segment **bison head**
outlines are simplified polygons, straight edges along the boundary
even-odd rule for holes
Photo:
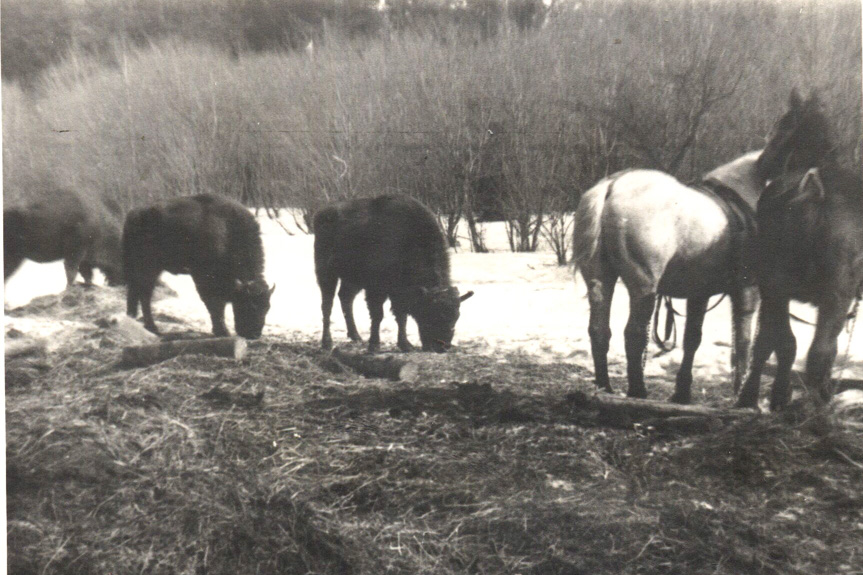
[[[455,330],[455,325],[460,315],[460,303],[473,295],[472,290],[461,296],[456,287],[430,288],[421,287],[414,303],[411,315],[413,316],[418,326],[423,351],[433,351],[441,353],[450,348]]]
[[[235,323],[235,330],[238,335],[248,339],[257,339],[261,335],[265,322],[266,316],[270,308],[270,298],[275,288],[275,284],[270,288],[263,279],[256,279],[248,281],[243,281],[236,279],[232,301]]]

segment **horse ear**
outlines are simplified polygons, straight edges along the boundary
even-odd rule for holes
[[[459,299],[460,302],[463,302],[468,299],[474,295],[474,291],[468,291],[468,292],[461,296]]]
[[[809,200],[819,202],[823,200],[825,196],[825,191],[823,183],[819,175],[817,168],[812,168],[804,175],[798,187],[800,194],[800,201]]]
[[[803,101],[801,98],[797,89],[793,88],[789,97],[788,105],[791,110],[795,110],[800,109],[803,105]]]

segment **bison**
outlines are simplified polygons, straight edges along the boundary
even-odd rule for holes
[[[338,203],[325,207],[313,219],[315,270],[322,297],[323,328],[322,348],[331,349],[330,318],[336,288],[340,279],[339,297],[350,340],[361,341],[353,318],[352,303],[357,294],[364,289],[372,324],[368,347],[370,352],[380,349],[379,329],[383,316],[383,304],[389,297],[398,327],[398,348],[404,352],[413,349],[407,338],[405,329],[408,314],[417,322],[423,351],[442,352],[450,348],[461,302],[472,296],[473,291],[460,296],[457,288],[450,284],[450,264],[446,240],[434,215],[421,203],[408,197],[383,195],[372,199],[360,199]]]
[[[210,313],[214,336],[228,336],[224,315],[226,303],[232,303],[237,334],[253,340],[261,335],[275,285],[271,289],[263,278],[264,256],[258,223],[245,207],[234,201],[211,195],[198,195],[174,199],[166,203],[132,210],[127,216],[123,233],[123,264],[128,284],[127,295],[127,315],[137,317],[139,301],[142,307],[145,328],[158,334],[151,310],[152,294],[161,271],[191,275],[201,298]]]
[[[123,284],[121,245],[122,210],[112,201],[84,195],[68,189],[58,189],[49,191],[43,190],[23,204],[4,208],[4,282],[16,271],[25,259],[41,263],[64,260],[67,286],[71,286],[80,271],[87,285],[92,284],[93,268],[100,268],[110,286]]]

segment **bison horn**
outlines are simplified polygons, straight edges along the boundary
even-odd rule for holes
[[[274,283],[269,290],[269,295],[271,296],[275,290],[276,288],[276,284]]]
[[[459,301],[462,302],[468,299],[474,295],[474,292],[471,290],[466,293],[459,298]]]
[[[244,285],[244,282],[238,278],[235,278],[235,281],[234,286],[235,290],[239,290],[243,289]]]

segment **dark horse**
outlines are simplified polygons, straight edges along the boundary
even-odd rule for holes
[[[91,284],[94,266],[102,271],[109,285],[123,284],[121,245],[122,211],[116,203],[86,196],[67,189],[40,192],[21,205],[4,208],[4,282],[16,271],[26,258],[41,264],[63,259],[68,287],[72,285],[79,271],[87,284]]]
[[[224,315],[226,303],[232,302],[237,334],[253,340],[261,335],[274,286],[270,289],[263,277],[264,256],[258,223],[248,210],[237,202],[211,195],[199,195],[174,199],[163,204],[133,210],[127,215],[123,237],[123,261],[128,284],[127,297],[127,315],[137,317],[139,301],[143,312],[145,328],[158,333],[152,314],[151,303],[154,287],[162,271],[178,274],[191,274],[199,294],[211,316],[214,336],[228,336]]]
[[[714,294],[729,293],[732,301],[734,345],[732,353],[735,392],[746,370],[752,321],[757,301],[757,292],[750,268],[754,255],[754,205],[763,185],[755,170],[757,151],[719,168],[707,175],[698,187],[686,186],[670,175],[654,170],[632,170],[616,173],[602,180],[582,196],[575,218],[574,245],[575,261],[587,284],[590,308],[589,331],[597,386],[611,392],[607,360],[611,333],[609,325],[611,302],[617,279],[621,278],[630,295],[630,315],[624,332],[627,358],[628,397],[647,397],[643,373],[643,364],[650,319],[658,294],[687,299],[687,316],[684,335],[684,355],[676,380],[676,388],[671,400],[680,403],[690,403],[693,359],[702,337],[702,326],[709,299]]]
[[[828,122],[820,110],[815,96],[803,103],[795,91],[790,98],[788,111],[778,122],[757,166],[763,174],[780,171],[763,193],[757,207],[759,268],[758,281],[762,297],[751,369],[738,400],[738,406],[757,407],[762,366],[775,350],[777,357],[777,372],[770,398],[770,410],[782,409],[791,398],[790,374],[796,353],[796,341],[790,326],[789,303],[792,299],[812,304],[818,308],[817,325],[806,363],[805,384],[819,402],[827,402],[832,395],[831,371],[837,352],[837,340],[853,301],[863,291],[863,183],[859,168],[853,171],[840,167],[835,160]]]
[[[322,296],[323,331],[322,346],[326,349],[331,348],[330,317],[337,284],[341,281],[339,296],[350,339],[360,341],[352,312],[353,299],[364,288],[372,323],[368,350],[374,351],[380,348],[379,328],[383,317],[383,304],[389,297],[398,327],[398,346],[403,352],[413,349],[406,336],[407,315],[412,316],[417,323],[423,350],[443,352],[451,346],[461,302],[472,296],[473,291],[462,295],[450,282],[450,263],[446,240],[436,217],[421,203],[409,197],[384,195],[371,199],[360,199],[333,204],[322,209],[314,216],[314,251],[316,275]]]

